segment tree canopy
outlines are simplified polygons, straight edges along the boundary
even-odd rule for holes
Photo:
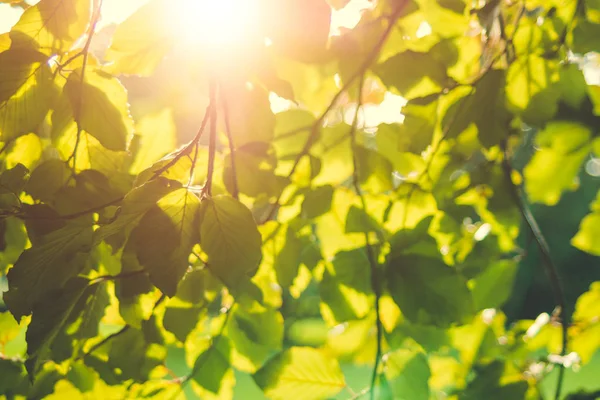
[[[483,399],[596,398],[565,380],[569,373],[592,363],[600,341],[600,0],[356,0],[150,1],[70,0],[0,0],[0,10],[18,10],[20,18],[0,39],[0,277],[3,288],[0,318],[0,394],[6,398],[305,399]],[[521,309],[537,301],[531,315]]]

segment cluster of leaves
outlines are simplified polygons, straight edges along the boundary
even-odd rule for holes
[[[3,143],[0,182],[1,271],[9,283],[3,299],[10,312],[0,314],[0,393],[16,396],[175,398],[189,382],[201,398],[232,398],[236,370],[249,372],[267,397],[275,399],[325,399],[348,389],[350,397],[424,399],[443,394],[462,399],[533,399],[539,396],[537,383],[555,366],[589,361],[599,347],[600,286],[596,283],[579,299],[572,320],[564,313],[506,326],[501,307],[510,295],[520,254],[514,241],[524,220],[545,254],[549,251],[523,199],[553,205],[573,184],[589,154],[599,156],[600,86],[588,85],[574,55],[600,51],[600,4],[597,0],[491,1],[477,7],[463,0],[378,0],[354,28],[329,38],[331,8],[342,9],[348,1],[260,1],[260,29],[244,36],[242,46],[230,53],[207,54],[208,49],[186,49],[189,54],[200,52],[207,105],[200,128],[190,142],[176,150],[171,109],[133,119],[120,75],[151,76],[178,40],[163,19],[175,6],[168,0],[151,0],[114,29],[109,48],[91,52],[102,9],[100,0],[42,0],[33,7],[17,1],[26,10],[11,31],[0,36],[0,139]],[[320,294],[316,310],[328,328],[328,335],[315,346],[292,346],[283,339],[301,310],[294,307],[312,289]],[[571,242],[579,249],[600,256],[600,196]],[[367,126],[366,112],[392,93],[405,98],[404,121]],[[339,363],[367,364],[373,368],[372,384],[362,389],[346,383]],[[532,129],[538,130],[535,155],[523,169],[513,169],[509,159]],[[175,377],[165,364],[171,348],[184,348],[188,374]],[[294,103],[290,109],[274,114],[268,98],[274,93]],[[27,350],[14,346],[25,329]]]

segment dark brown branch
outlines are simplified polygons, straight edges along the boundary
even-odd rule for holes
[[[80,122],[81,114],[81,110],[83,106],[83,89],[85,77],[85,73],[88,61],[89,50],[93,37],[95,33],[96,27],[101,15],[102,1],[104,0],[98,0],[90,25],[87,35],[87,39],[81,52],[83,56],[80,79],[79,97],[74,112],[74,118],[76,123],[77,129],[75,145],[72,153],[66,161],[67,165],[73,159],[73,174],[76,170],[76,162],[77,152],[80,142],[83,130]]]
[[[377,58],[380,52],[391,33],[407,2],[402,0],[390,17],[388,25],[379,39],[358,69],[353,73],[335,95],[325,110],[313,124],[310,129],[310,133],[303,147],[296,157],[290,171],[287,176],[288,179],[292,177],[304,156],[308,154],[329,112],[334,108],[341,97],[353,84],[358,79],[365,74],[367,70]],[[280,193],[275,202],[270,208],[269,211],[260,223],[263,224],[272,219],[279,206],[281,201],[282,193]]]
[[[90,355],[99,348],[111,340],[123,334],[128,331],[132,327],[129,325],[125,325],[118,331],[109,335],[91,347],[88,351],[76,358],[78,361]],[[159,298],[155,303],[152,309],[152,314],[156,309],[166,298],[166,294],[162,294]]]
[[[132,271],[124,272],[114,275],[104,275],[93,278],[91,282],[90,281],[90,285],[96,284],[102,282],[114,280],[124,279],[132,277],[146,273],[146,271],[144,270],[135,270],[137,271]]]
[[[213,105],[210,109],[210,123],[209,150],[208,166],[206,182],[203,190],[203,194],[210,196],[212,195],[212,187],[214,171],[214,167],[216,152],[216,145],[217,125],[216,127],[217,117],[216,108],[217,90],[216,81],[212,78],[209,84],[209,92],[210,104]]]
[[[223,109],[224,117],[225,128],[228,141],[230,156],[230,161],[232,173],[233,189],[233,197],[237,199],[239,198],[239,191],[237,175],[235,147],[231,130],[230,123],[229,114],[229,110],[227,98],[224,91],[223,91],[221,100]]]
[[[95,351],[113,339],[123,334],[128,330],[130,329],[130,325],[125,325],[118,331],[109,335],[94,345],[86,352],[78,357],[77,356],[77,360],[81,360],[90,355]]]
[[[365,245],[367,253],[371,275],[371,285],[375,296],[374,305],[376,317],[376,351],[371,381],[370,396],[371,400],[374,400],[375,387],[377,383],[379,365],[381,360],[382,354],[383,328],[380,311],[380,306],[381,288],[378,271],[378,264],[372,247],[370,243],[369,233],[366,229],[364,233],[365,241]],[[356,136],[360,109],[363,101],[362,94],[364,83],[364,74],[359,77],[358,92],[358,99],[353,120],[349,134],[351,142],[353,167],[352,182],[356,193],[360,199],[363,211],[367,214],[366,200],[361,188],[358,173],[359,169],[357,155],[357,143]]]
[[[155,171],[151,178],[148,180],[153,180],[157,178],[174,165],[183,157],[189,154],[192,150],[198,143],[207,125],[212,108],[214,108],[214,104],[211,102],[207,107],[200,127],[196,134],[194,138],[179,151],[174,157],[174,158],[162,167]]]
[[[507,139],[501,143],[503,154],[502,166],[506,181],[511,195],[530,231],[539,249],[542,260],[542,264],[550,282],[557,307],[558,312],[562,314],[562,323],[561,321],[562,335],[561,356],[564,357],[568,349],[569,341],[568,335],[569,317],[566,307],[566,299],[557,268],[552,259],[549,246],[536,220],[526,202],[521,187],[514,183],[512,178],[513,170],[509,157]],[[555,400],[560,399],[564,377],[565,366],[562,362],[559,366],[559,375],[555,392]]]

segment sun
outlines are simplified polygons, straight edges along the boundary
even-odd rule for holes
[[[170,17],[176,39],[186,46],[200,46],[222,50],[242,45],[248,37],[258,32],[258,13],[259,9],[258,0],[178,0],[173,8],[174,14]]]

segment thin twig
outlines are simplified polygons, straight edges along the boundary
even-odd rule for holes
[[[193,139],[189,142],[166,164],[162,167],[156,170],[152,176],[149,181],[153,180],[157,178],[174,165],[183,157],[187,155],[191,152],[192,148],[198,144],[200,139],[202,136],[209,119],[212,108],[214,108],[214,104],[211,102],[207,107],[200,127]]]
[[[313,124],[304,126],[292,129],[288,131],[278,135],[274,138],[273,137],[273,141],[276,141],[288,138],[296,135],[303,132],[312,130]]]
[[[376,351],[374,364],[371,381],[370,398],[374,400],[375,386],[377,382],[379,365],[382,353],[383,327],[380,314],[380,304],[381,290],[379,282],[378,269],[373,249],[370,243],[369,233],[366,229],[364,234],[367,253],[371,274],[371,285],[375,296],[374,305],[376,317]],[[367,214],[366,200],[360,185],[358,170],[359,170],[357,155],[357,146],[356,134],[358,126],[359,111],[362,106],[362,91],[364,84],[364,74],[359,77],[358,92],[358,100],[354,116],[349,135],[351,141],[353,169],[352,179],[355,190],[360,199],[363,211]]]
[[[8,140],[2,144],[2,147],[0,149],[0,155],[4,153],[7,149],[15,140],[16,139],[10,139]]]
[[[371,394],[373,390],[371,387],[367,387],[356,393],[351,397],[347,400],[356,400],[362,397],[368,393],[371,392]]]
[[[80,122],[81,116],[81,110],[83,106],[83,89],[85,81],[85,73],[87,65],[89,53],[89,49],[94,35],[97,24],[100,18],[102,5],[103,0],[98,0],[87,35],[87,39],[81,52],[83,56],[79,86],[79,95],[74,112],[74,119],[76,123],[77,131],[75,145],[72,153],[66,161],[67,165],[73,159],[73,174],[76,170],[76,164],[77,152],[80,142],[83,129]]]
[[[208,166],[206,182],[203,191],[203,195],[212,196],[212,186],[214,170],[214,166],[216,153],[216,142],[217,128],[216,124],[217,120],[216,106],[217,92],[217,86],[214,78],[210,80],[209,87],[209,92],[210,104],[213,105],[210,109],[209,115],[210,123],[209,149],[208,162]]]
[[[142,270],[129,271],[120,273],[115,275],[104,275],[96,277],[91,280],[90,285],[91,285],[106,281],[124,279],[132,277],[146,273],[146,271],[142,269]]]
[[[212,351],[215,350],[219,343],[219,342],[223,335],[229,321],[232,309],[235,304],[235,300],[224,312],[225,318],[216,336],[211,337],[213,341],[210,345],[196,360],[192,369],[188,375],[175,379],[174,382],[180,383],[179,389],[172,398],[173,400],[176,399],[183,390],[186,384],[192,379],[199,369],[204,363]]]
[[[232,181],[233,187],[233,192],[232,194],[235,199],[239,199],[239,191],[237,175],[236,164],[236,160],[235,147],[231,130],[230,124],[228,103],[226,95],[224,91],[222,91],[222,96],[221,98],[224,116],[225,129],[229,147],[231,170]]]
[[[118,331],[109,335],[91,347],[88,351],[81,355],[76,358],[76,360],[80,360],[90,355],[99,348],[108,342],[117,337],[123,334],[128,331],[132,327],[128,324],[126,324]],[[152,309],[152,314],[156,309],[166,298],[166,294],[162,294],[159,298],[155,303]]]
[[[308,154],[329,112],[334,108],[341,97],[353,84],[358,79],[365,74],[366,71],[378,57],[380,52],[391,33],[407,2],[403,0],[402,4],[398,4],[397,7],[390,16],[388,25],[383,33],[363,62],[353,74],[348,79],[335,95],[325,110],[313,124],[310,129],[310,133],[303,147],[296,157],[287,177],[289,179],[293,176],[303,157]],[[269,209],[269,211],[260,223],[263,224],[272,219],[280,204],[283,192],[280,192],[276,200]]]
[[[526,202],[521,187],[514,183],[512,177],[513,169],[509,159],[507,140],[503,140],[501,144],[503,155],[502,165],[506,180],[512,197],[536,242],[542,258],[542,264],[551,284],[552,290],[558,310],[562,315],[562,335],[561,356],[564,357],[567,351],[569,343],[568,333],[569,317],[566,307],[566,299],[557,268],[552,259],[549,246],[537,222]],[[558,400],[561,394],[565,368],[564,363],[560,363],[559,368],[559,374],[557,384],[555,391],[555,399]]]
[[[129,325],[125,325],[118,331],[109,335],[94,345],[86,352],[76,358],[76,360],[80,360],[90,355],[99,348],[101,347],[108,342],[117,337],[123,334],[131,328],[131,326]]]

